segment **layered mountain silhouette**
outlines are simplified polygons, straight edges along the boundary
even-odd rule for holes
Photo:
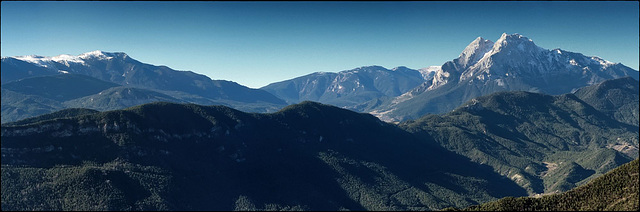
[[[443,115],[428,115],[416,120],[395,125],[384,122],[371,115],[308,101],[288,106],[275,113],[247,113],[223,106],[201,106],[193,104],[152,103],[121,110],[103,112],[72,109],[2,125],[2,175],[3,183],[3,210],[259,210],[433,210],[451,207],[462,208],[508,196],[522,196],[562,192],[578,186],[638,157],[638,127],[617,121],[614,114],[599,110],[572,94],[552,95],[519,91],[498,93],[473,99],[451,112]],[[632,79],[617,79],[583,89],[614,90],[638,82]]]
[[[459,57],[442,65],[415,70],[404,67],[389,69],[378,66],[367,66],[335,73],[319,72],[253,89],[228,81],[211,79],[196,73],[142,63],[124,53],[92,52],[76,55],[2,57],[2,122],[0,143],[2,148],[2,210],[435,210],[452,207],[461,208],[496,200],[500,201],[471,209],[628,209],[637,209],[637,200],[623,192],[633,188],[614,181],[628,178],[612,178],[608,172],[635,159],[637,169],[639,104],[638,71],[600,58],[557,49],[549,50],[538,47],[530,39],[518,34],[503,34],[495,43],[479,37],[466,47]],[[600,205],[583,202],[594,195],[604,195]],[[542,195],[541,199],[501,198]],[[564,204],[576,200],[580,206]]]
[[[12,58],[31,62],[32,65],[46,68],[58,72],[81,74],[105,81],[130,86],[161,90],[178,91],[194,94],[213,99],[225,99],[242,102],[248,102],[263,101],[271,103],[282,103],[280,100],[260,90],[245,87],[233,82],[222,80],[212,80],[206,76],[189,71],[177,71],[165,66],[157,66],[143,63],[131,58],[125,53],[113,53],[98,51],[94,51],[75,56],[65,55],[61,55],[53,57],[31,56],[21,56]]]
[[[61,55],[52,57],[32,56],[2,57],[2,75],[3,93],[11,93],[13,97],[23,93],[6,88],[5,84],[15,83],[24,78],[53,76],[67,73],[84,75],[123,86],[157,92],[174,98],[157,97],[153,94],[146,100],[141,100],[140,96],[113,96],[101,101],[119,101],[123,103],[93,105],[84,101],[83,107],[102,110],[119,109],[137,104],[162,100],[180,103],[185,102],[207,105],[219,104],[250,112],[273,112],[287,105],[307,101],[315,101],[361,112],[368,112],[389,123],[415,119],[427,114],[439,114],[448,112],[472,98],[501,91],[528,91],[554,95],[572,92],[582,87],[596,84],[605,80],[629,76],[638,80],[638,72],[621,64],[610,62],[595,56],[588,56],[559,49],[548,50],[537,46],[528,38],[518,34],[504,34],[495,42],[479,37],[466,47],[459,57],[440,66],[433,66],[417,70],[401,67],[390,69],[378,66],[366,66],[336,73],[319,72],[280,82],[273,83],[260,89],[251,89],[233,82],[221,80],[212,80],[205,76],[189,71],[177,71],[165,66],[156,66],[140,62],[123,53],[113,53],[98,51],[85,53],[77,56]],[[34,100],[38,104],[20,104],[20,100],[38,98],[40,95],[26,94],[17,98],[2,98],[9,104],[21,106],[25,110],[17,111],[13,108],[3,107],[3,122],[13,121],[77,105],[65,103],[46,104],[50,98]],[[7,89],[16,93],[3,92]],[[119,100],[128,97],[135,98]]]

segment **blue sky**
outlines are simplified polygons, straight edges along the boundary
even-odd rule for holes
[[[635,1],[625,2],[510,2],[279,2],[15,2],[1,1],[1,56],[37,55],[52,56],[63,54],[75,55],[95,50],[126,53],[131,57],[145,63],[168,66],[177,70],[188,70],[207,75],[211,78],[229,80],[254,88],[319,71],[334,72],[372,65],[380,65],[389,68],[404,66],[415,69],[442,64],[457,57],[467,44],[479,36],[494,41],[503,33],[519,33],[532,39],[538,46],[548,49],[559,48],[622,63],[638,71],[639,63],[639,3]]]

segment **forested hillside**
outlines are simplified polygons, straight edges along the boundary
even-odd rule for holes
[[[303,102],[270,114],[251,114],[220,106],[202,106],[191,104],[153,103],[127,109],[106,112],[72,111],[2,125],[2,210],[241,210],[435,210],[453,206],[463,207],[504,197],[526,195],[525,189],[493,172],[489,167],[471,162],[438,146],[434,142],[416,139],[413,135],[391,124],[385,123],[372,116],[313,102]],[[76,112],[78,116],[68,117]]]

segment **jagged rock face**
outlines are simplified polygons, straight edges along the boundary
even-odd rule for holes
[[[471,65],[468,69],[458,69],[463,74],[459,77],[461,82],[474,80],[484,82],[493,81],[499,86],[505,87],[509,86],[520,89],[528,89],[554,95],[570,92],[578,88],[597,83],[609,79],[613,79],[625,76],[637,76],[637,72],[627,67],[621,66],[596,57],[587,57],[581,54],[560,50],[546,50],[535,45],[533,41],[521,35],[516,34],[512,35],[503,34],[490,51],[475,64]]]
[[[454,64],[455,62],[459,68],[464,69],[476,63],[483,58],[485,54],[491,50],[494,44],[491,40],[486,40],[481,37],[479,37],[475,40],[465,48],[458,58],[454,60]]]
[[[626,76],[638,77],[636,71],[622,65],[609,62],[598,57],[588,57],[580,54],[557,49],[549,50],[539,47],[530,39],[518,34],[509,35],[503,34],[495,43],[479,38],[473,41],[453,63],[453,65],[443,66],[442,73],[436,73],[438,82],[432,84],[442,84],[455,81],[459,83],[491,83],[503,87],[523,88],[528,87],[532,90],[554,95],[570,92],[574,89],[598,83],[608,79],[613,79]],[[567,83],[566,79],[575,79]],[[515,81],[512,83],[505,83],[508,81]],[[432,86],[432,90],[439,86]],[[458,75],[451,73],[460,73]]]

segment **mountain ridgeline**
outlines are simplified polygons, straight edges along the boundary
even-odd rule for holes
[[[151,89],[178,91],[194,94],[213,99],[220,99],[222,98],[242,102],[262,101],[276,103],[280,103],[281,100],[256,89],[250,89],[233,82],[222,80],[212,80],[206,76],[189,71],[177,71],[165,66],[156,66],[143,63],[131,58],[125,53],[113,53],[98,51],[93,51],[78,56],[62,55],[54,57],[28,56],[14,57],[28,61],[33,61],[30,65],[44,67],[48,68],[51,72],[56,73],[60,72],[80,74],[92,77],[100,80],[119,84]],[[22,69],[31,69],[31,67],[22,67]]]
[[[555,95],[572,92],[582,87],[597,84],[605,80],[629,76],[638,80],[638,71],[617,63],[613,63],[595,56],[588,56],[559,49],[550,50],[539,47],[530,39],[521,35],[504,33],[495,43],[480,37],[471,42],[458,57],[439,66],[431,66],[416,70],[401,66],[391,69],[378,66],[365,66],[335,73],[329,72],[318,72],[288,80],[272,83],[259,89],[251,89],[231,81],[213,80],[203,75],[188,71],[177,71],[165,66],[157,66],[140,62],[121,52],[92,51],[77,56],[63,55],[50,57],[30,56],[2,57],[2,123],[23,119],[67,108],[81,107],[103,111],[119,109],[157,101],[206,105],[223,105],[247,112],[274,112],[288,105],[306,101],[314,101],[360,112],[370,113],[384,121],[397,122],[416,119],[428,114],[443,114],[476,97],[502,91],[527,91]],[[89,86],[85,89],[68,90],[63,87],[74,86],[84,88],[85,84],[76,77],[67,77],[63,83],[51,84],[46,82],[61,81],[60,75],[80,75],[99,80],[96,84],[114,83],[123,87],[110,90],[95,91],[95,87]],[[61,88],[51,87],[59,84]]]
[[[550,95],[520,91],[498,93],[473,99],[451,112],[441,115],[429,115],[397,125],[384,122],[369,114],[359,113],[329,105],[307,101],[288,106],[275,113],[247,113],[223,106],[206,106],[158,102],[114,111],[68,110],[2,125],[2,210],[437,210],[450,207],[463,208],[510,196],[515,197],[568,191],[638,157],[638,126],[619,121],[614,113],[627,104],[617,104],[604,110],[598,108],[607,98],[583,100],[576,94]],[[639,84],[634,79],[622,78],[583,88],[589,90],[615,90],[620,95],[638,98],[638,89],[620,89]]]
[[[639,112],[640,104],[638,100],[639,92],[638,82],[632,78],[627,77],[616,80],[608,80],[594,86],[590,86],[579,89],[574,94],[582,100],[608,115],[621,122],[636,126],[640,126],[638,122],[640,118]]]

